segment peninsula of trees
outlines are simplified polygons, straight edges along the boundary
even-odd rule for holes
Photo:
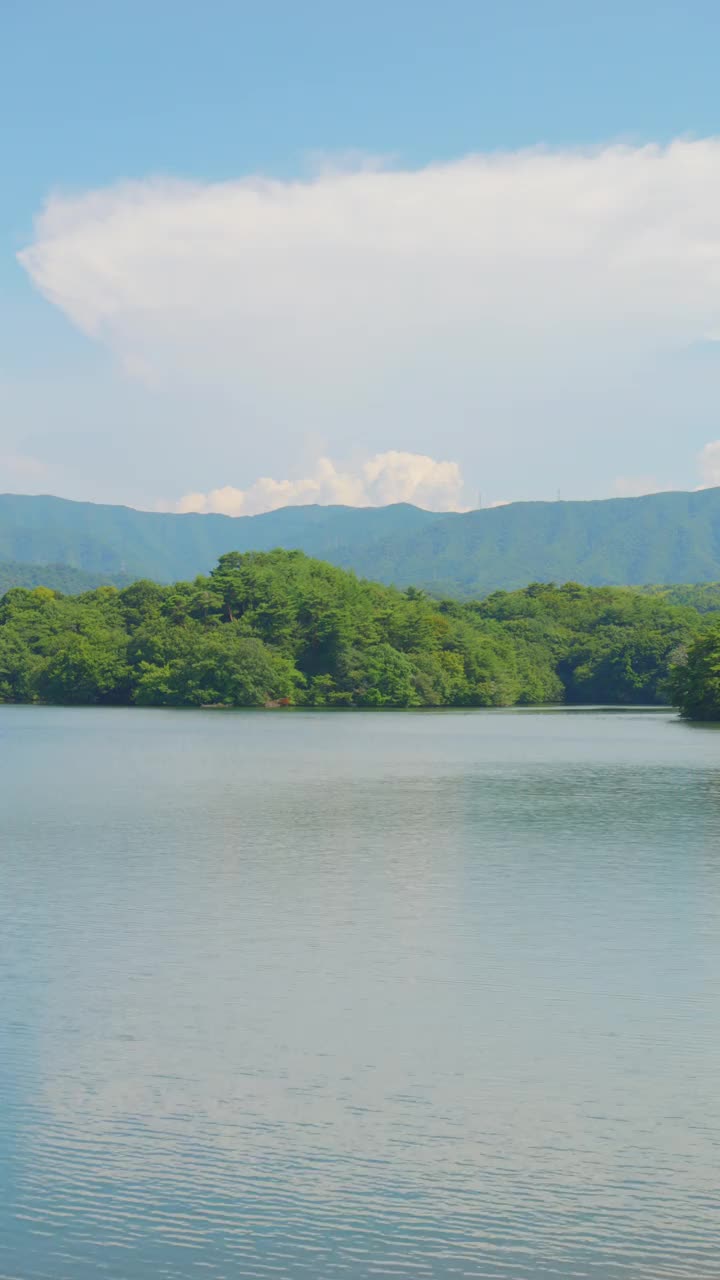
[[[108,585],[70,597],[42,586],[10,589],[0,600],[0,701],[161,706],[256,706],[284,704],[324,707],[498,706],[554,703],[660,704],[669,700],[672,688],[689,709],[713,660],[720,671],[720,641],[710,613],[626,588],[536,584],[514,592],[496,592],[481,602],[436,601],[411,588],[402,591],[370,582],[294,550],[224,554],[209,576],[165,586],[144,579],[121,589]]]

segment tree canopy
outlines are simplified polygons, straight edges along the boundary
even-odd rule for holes
[[[673,701],[686,718],[702,721],[720,721],[720,623],[715,620],[713,625],[691,643],[687,652],[675,665],[672,672],[671,689]]]
[[[623,588],[536,584],[515,592],[497,592],[480,602],[438,601],[413,588],[403,591],[373,583],[296,551],[225,553],[209,576],[165,586],[143,579],[121,589],[108,585],[70,597],[44,587],[10,589],[0,600],[0,701],[163,706],[259,706],[277,704],[334,707],[493,706],[555,702],[658,703],[668,700],[672,664],[707,638],[712,615]]]

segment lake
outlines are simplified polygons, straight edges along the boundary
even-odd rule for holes
[[[720,1275],[720,733],[684,724],[669,712],[587,710],[354,713],[145,711],[0,706],[0,1277],[4,1280],[247,1278],[432,1278],[704,1280]]]

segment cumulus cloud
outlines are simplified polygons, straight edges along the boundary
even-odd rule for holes
[[[698,457],[698,461],[702,488],[720,486],[720,440],[716,440],[705,445]]]
[[[132,376],[202,407],[213,397],[213,412],[196,409],[196,447],[213,449],[213,468],[247,481],[263,464],[274,475],[291,473],[308,438],[321,438],[333,456],[386,450],[389,441],[410,452],[448,453],[485,478],[491,469],[499,489],[524,488],[541,473],[551,452],[585,445],[594,475],[602,450],[619,449],[649,421],[665,422],[666,441],[677,436],[669,405],[688,405],[688,391],[665,357],[720,333],[720,140],[709,139],[656,145],[478,155],[420,169],[326,169],[306,181],[277,181],[257,177],[219,183],[146,180],[49,200],[20,259],[35,284],[77,327],[108,347]],[[618,470],[617,456],[607,458],[606,487]]]
[[[458,463],[448,461],[439,461],[427,456],[397,451],[390,451],[374,456],[355,468],[340,465],[326,457],[320,458],[311,474],[295,480],[261,477],[245,490],[226,485],[208,492],[189,492],[178,503],[176,509],[182,512],[216,512],[234,516],[255,514],[291,505],[334,504],[369,506],[406,502],[431,510],[456,511],[467,509],[463,502],[463,481]]]

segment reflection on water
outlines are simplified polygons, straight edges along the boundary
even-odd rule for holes
[[[541,1276],[705,1280],[720,1273],[720,737],[694,731],[667,713],[539,713],[251,714],[94,711],[0,707],[0,1015],[0,1277],[14,1280],[175,1277],[479,1277],[520,1280]]]

